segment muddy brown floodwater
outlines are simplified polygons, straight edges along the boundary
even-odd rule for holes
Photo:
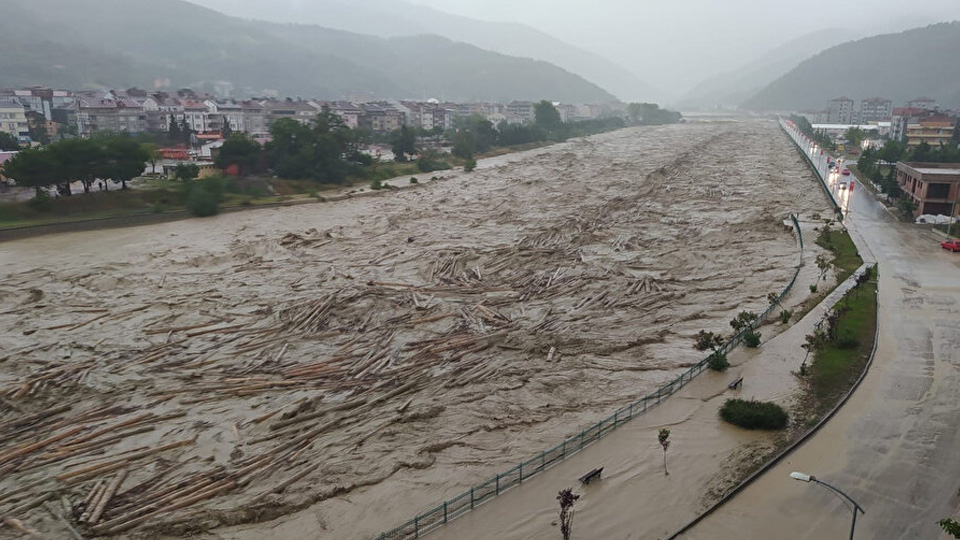
[[[252,211],[138,228],[59,235],[0,244],[0,513],[31,529],[65,535],[66,529],[38,500],[70,508],[89,535],[161,536],[206,529],[210,536],[261,538],[274,524],[308,514],[310,527],[270,537],[363,540],[539,451],[674,377],[701,357],[690,344],[700,329],[727,332],[729,319],[741,309],[764,310],[768,293],[782,290],[798,261],[796,243],[783,222],[789,213],[824,212],[825,200],[804,176],[798,155],[773,121],[704,122],[623,130],[502,159],[473,173],[405,190],[334,203]]]

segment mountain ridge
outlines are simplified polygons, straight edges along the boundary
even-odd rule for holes
[[[151,88],[154,80],[170,79],[171,87],[214,85],[226,80],[252,94],[272,89],[284,95],[334,99],[359,94],[375,99],[415,97],[426,91],[457,101],[529,99],[548,99],[571,102],[604,102],[616,99],[601,87],[551,64],[507,56],[440,38],[427,41],[407,38],[386,39],[307,25],[296,27],[232,17],[182,0],[10,0],[0,24],[0,49],[15,50],[18,44],[29,43],[33,50],[31,60],[36,69],[24,72],[14,55],[0,55],[0,86],[48,84],[72,88],[143,85]],[[47,41],[36,41],[30,29],[44,27]],[[63,56],[70,49],[89,53]],[[430,57],[430,62],[416,60]]]
[[[920,96],[928,96],[947,108],[960,108],[960,57],[954,53],[960,49],[960,20],[934,24],[901,32],[863,38],[837,45],[812,56],[744,102],[742,107],[754,110],[798,110],[824,107],[828,100],[844,95],[856,100],[881,95],[898,105]]]

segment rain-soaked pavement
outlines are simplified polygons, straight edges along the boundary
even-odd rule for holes
[[[941,250],[933,236],[912,225],[897,223],[867,192],[855,192],[847,224],[857,240],[867,247],[864,259],[875,258],[880,263],[880,336],[875,361],[862,385],[836,416],[808,442],[683,537],[687,539],[737,538],[742,540],[779,538],[804,539],[845,538],[849,533],[852,511],[837,497],[822,487],[789,479],[792,470],[812,474],[844,490],[867,511],[857,520],[856,538],[893,539],[938,538],[938,520],[956,512],[960,470],[960,344],[960,255]]]

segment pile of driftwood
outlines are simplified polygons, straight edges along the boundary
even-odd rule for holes
[[[0,398],[15,404],[85,388],[91,374],[115,376],[120,388],[102,396],[110,405],[89,408],[81,398],[36,414],[16,414],[0,424],[0,478],[14,479],[0,495],[0,514],[11,523],[27,523],[33,512],[46,512],[65,524],[73,535],[111,535],[160,520],[224,494],[244,492],[258,500],[283,491],[317,469],[332,444],[358,446],[404,414],[421,393],[481,384],[508,373],[501,350],[526,351],[535,336],[567,333],[579,322],[617,309],[647,307],[672,295],[660,282],[613,263],[586,262],[581,245],[595,241],[599,220],[573,217],[560,226],[527,236],[515,245],[482,250],[445,248],[426,261],[424,282],[373,281],[314,292],[302,277],[289,285],[297,297],[260,312],[234,312],[235,305],[203,314],[206,321],[179,322],[168,314],[144,323],[139,332],[152,344],[136,351],[111,350],[85,357],[43,363],[20,382],[0,388]],[[204,415],[222,403],[245,403],[259,412],[229,424],[236,447],[228,463],[209,463],[192,430],[204,431]],[[149,305],[121,311],[97,310],[76,322],[48,328],[69,331],[145,311]],[[557,346],[533,347],[526,353],[552,363],[563,357]],[[324,434],[348,430],[354,438],[325,443]],[[630,241],[621,236],[609,239],[613,250],[629,247]],[[374,266],[403,252],[394,249],[368,262]],[[165,274],[157,287],[171,283]],[[123,383],[146,381],[132,386],[126,391]],[[650,301],[639,301],[637,295],[650,295]]]

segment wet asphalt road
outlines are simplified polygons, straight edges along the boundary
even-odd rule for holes
[[[935,236],[923,228],[896,222],[863,188],[855,192],[847,222],[866,259],[876,259],[880,265],[880,335],[874,364],[861,386],[837,415],[815,437],[687,534],[685,539],[759,539],[783,538],[816,540],[849,537],[851,510],[837,497],[822,487],[789,479],[791,470],[812,474],[846,491],[867,511],[857,521],[856,538],[889,539],[930,539],[939,537],[938,519],[956,513],[960,483],[960,254],[941,250]]]

